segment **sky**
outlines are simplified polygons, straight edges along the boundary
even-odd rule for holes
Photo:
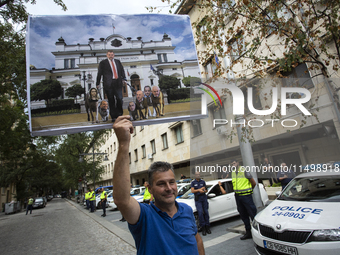
[[[175,51],[177,61],[182,61],[186,59],[196,59],[196,52],[189,17],[180,15],[168,15],[169,8],[162,9],[161,14],[151,14],[146,10],[145,6],[159,6],[163,4],[160,0],[127,0],[123,1],[105,0],[98,0],[94,1],[84,0],[63,0],[69,10],[65,12],[51,0],[38,0],[36,5],[27,5],[27,11],[33,15],[30,21],[29,31],[30,37],[30,63],[37,68],[46,68],[51,69],[54,65],[54,56],[50,53],[55,50],[55,42],[62,36],[67,44],[87,44],[89,38],[93,38],[98,41],[101,37],[106,38],[113,33],[134,39],[141,35],[143,41],[158,41],[162,39],[164,33],[167,33],[172,40],[173,46],[176,46]],[[115,28],[113,32],[112,23]]]

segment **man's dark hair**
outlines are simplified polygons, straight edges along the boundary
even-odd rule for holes
[[[114,51],[110,49],[111,50],[107,50],[107,52],[111,52],[114,53]]]
[[[152,163],[148,170],[148,173],[149,183],[152,187],[153,183],[153,176],[155,172],[165,172],[169,170],[170,170],[174,173],[173,165],[167,162],[162,161],[159,161]]]
[[[151,91],[151,87],[148,85],[147,84],[144,88],[145,91],[145,88],[148,88],[146,87],[150,88]]]

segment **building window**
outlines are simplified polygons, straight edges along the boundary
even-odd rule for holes
[[[215,107],[211,107],[210,111],[212,112],[213,120],[216,119],[226,119],[226,116],[224,107],[217,107],[213,106]],[[215,125],[215,127],[222,126],[220,125]]]
[[[202,134],[202,132],[200,120],[192,120],[191,123],[193,133],[193,137],[197,136],[201,134]]]
[[[168,62],[167,58],[167,54],[163,54],[163,56],[164,62]]]
[[[135,162],[138,161],[138,153],[137,149],[134,150],[135,158]]]
[[[129,164],[131,164],[131,153],[129,151]]]
[[[142,158],[146,158],[146,150],[145,145],[143,145],[141,146],[142,152]]]
[[[152,79],[150,79],[150,83],[152,87],[154,84],[154,80]]]
[[[129,67],[131,68],[137,68],[137,66],[136,65],[132,65],[132,66]]]
[[[262,109],[262,107],[260,97],[258,91],[255,86],[252,86],[251,83],[248,87],[251,86],[252,88],[252,99],[253,107],[258,110]],[[250,112],[249,108],[248,107],[248,91],[247,87],[240,88],[241,89],[244,95],[244,104],[245,114],[249,114]]]
[[[206,32],[207,28],[206,25],[207,21],[205,16],[199,23],[196,28],[196,32],[197,36],[200,40],[200,43],[204,44],[203,39],[204,38],[203,35],[207,33]]]
[[[113,162],[111,162],[111,172],[113,172]]]
[[[110,145],[110,152],[112,155],[112,145]]]
[[[307,67],[305,63],[302,63],[290,71],[286,72],[282,72],[283,77],[286,77],[282,79],[282,86],[287,87],[301,87],[309,89],[314,87],[314,86],[309,73]]]
[[[114,151],[116,151],[116,142],[114,142]]]
[[[75,64],[75,59],[72,59],[70,60],[71,64],[71,68],[75,68],[76,67]]]
[[[246,50],[245,46],[245,42],[244,38],[242,34],[239,34],[228,43],[231,48],[230,56],[232,60],[233,61],[241,57],[242,55]]]
[[[167,133],[165,133],[161,135],[163,144],[163,150],[168,148]]]
[[[182,125],[179,125],[174,128],[174,129],[176,136],[177,144],[180,143],[184,142],[183,136]]]
[[[162,54],[157,54],[159,64],[160,63],[162,63]]]
[[[216,63],[213,57],[211,57],[206,63],[204,66],[205,73],[206,77],[206,81],[207,80],[213,77],[213,75],[216,69],[217,68]]]
[[[58,79],[62,78],[62,76],[56,76],[57,80]]]
[[[152,153],[153,154],[157,153],[156,152],[156,149],[155,140],[153,140],[149,143],[151,143]]]
[[[172,70],[177,70],[177,68],[172,68]]]
[[[64,59],[64,69],[68,69],[69,67],[69,59]]]

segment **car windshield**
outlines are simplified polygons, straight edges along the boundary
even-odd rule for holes
[[[192,190],[190,188],[184,195],[179,198],[184,199],[192,199],[194,198],[194,194],[190,191]],[[206,185],[206,186],[209,192],[209,189],[213,186],[211,185]]]
[[[43,199],[41,198],[36,198],[35,201],[38,202],[43,201]]]
[[[300,201],[323,202],[340,202],[340,175],[336,176],[324,176],[314,177],[296,178],[292,180],[278,198],[280,200],[296,200]]]

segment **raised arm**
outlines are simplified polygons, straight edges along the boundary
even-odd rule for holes
[[[125,219],[131,224],[135,224],[138,222],[140,214],[140,208],[139,204],[136,199],[132,198],[130,195],[130,182],[129,159],[129,148],[131,135],[133,132],[133,127],[128,114],[124,116],[119,116],[115,122],[113,128],[117,137],[119,144],[118,148],[118,152],[115,164],[113,176],[113,189],[114,201],[120,211]]]

